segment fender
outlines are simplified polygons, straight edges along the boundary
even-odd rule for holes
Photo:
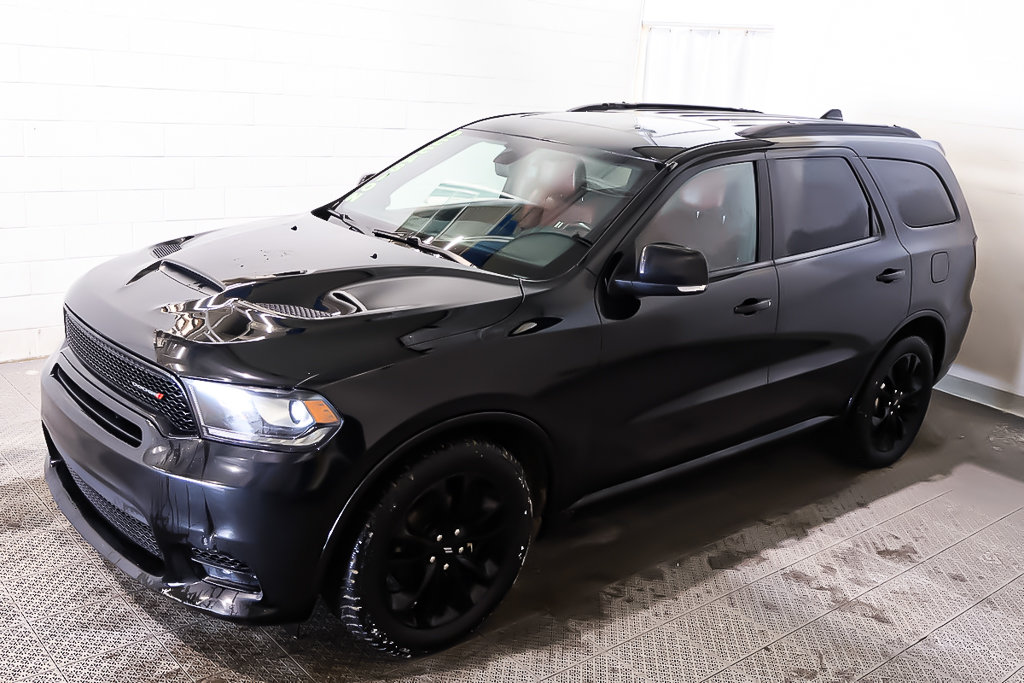
[[[318,584],[322,582],[331,562],[339,540],[343,538],[347,524],[369,494],[407,459],[418,447],[446,433],[459,430],[464,431],[478,425],[490,428],[505,426],[528,434],[529,439],[540,445],[540,451],[531,468],[532,477],[541,477],[541,501],[537,507],[538,513],[544,509],[544,497],[553,480],[550,454],[554,451],[553,443],[547,432],[531,419],[516,413],[501,411],[486,411],[448,418],[421,431],[404,441],[378,461],[346,499],[332,526],[322,549],[318,572]]]

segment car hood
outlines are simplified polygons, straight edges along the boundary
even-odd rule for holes
[[[475,269],[306,215],[267,220],[165,242],[106,262],[89,272],[71,287],[66,300],[69,311],[102,335],[135,354],[179,374],[266,385],[291,385],[326,382],[429,352],[433,341],[487,327],[511,314],[524,298],[519,280]]]

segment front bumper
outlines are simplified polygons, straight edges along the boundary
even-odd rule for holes
[[[57,504],[78,531],[109,561],[148,587],[178,601],[222,617],[266,622],[305,620],[315,603],[326,567],[325,545],[345,499],[342,458],[333,441],[318,451],[298,454],[264,451],[194,438],[166,437],[149,417],[101,383],[64,347],[51,357],[42,376],[42,420],[49,453],[44,476]],[[223,579],[213,564],[255,575],[256,581],[234,583]]]

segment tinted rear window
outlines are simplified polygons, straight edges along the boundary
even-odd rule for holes
[[[771,190],[775,236],[775,256],[780,257],[813,251],[863,239],[871,235],[872,231],[869,205],[860,184],[849,163],[844,159],[836,157],[809,157],[772,160],[770,164]]]
[[[950,222],[956,220],[956,213],[947,189],[934,169],[924,164],[915,162],[885,159],[869,159],[868,164],[872,173],[882,187],[899,219],[909,227],[926,227]]]

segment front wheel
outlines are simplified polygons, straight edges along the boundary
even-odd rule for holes
[[[929,345],[920,337],[912,336],[900,340],[888,349],[876,365],[857,398],[849,422],[849,453],[855,462],[866,467],[883,467],[893,464],[906,452],[921,427],[929,404],[934,378],[932,355]]]
[[[350,636],[366,651],[401,657],[426,654],[449,646],[480,625],[514,583],[525,557],[533,528],[532,500],[522,467],[505,448],[492,443],[467,439],[440,446],[423,455],[389,483],[377,504],[373,507],[327,594],[328,601],[337,612]]]

